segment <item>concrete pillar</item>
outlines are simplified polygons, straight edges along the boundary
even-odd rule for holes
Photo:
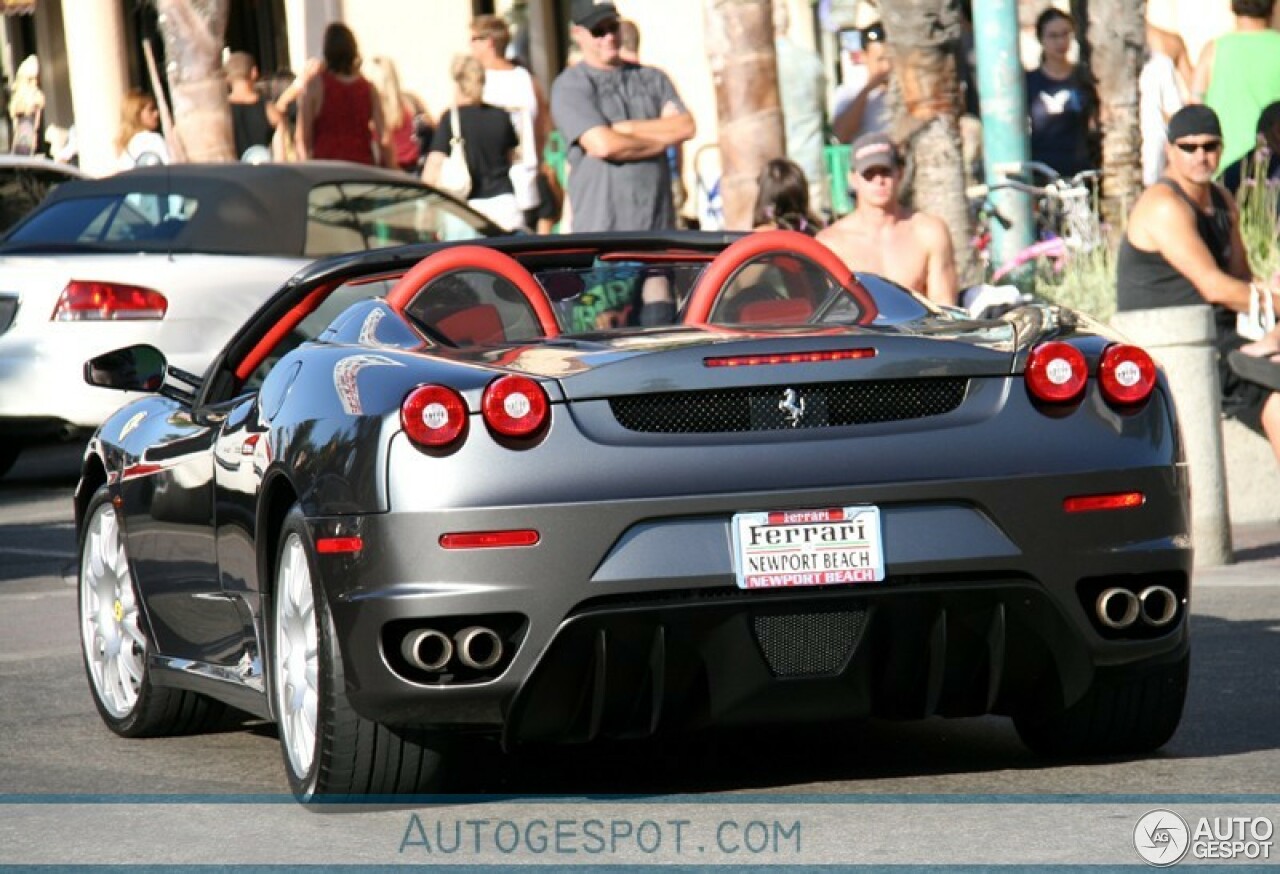
[[[1190,473],[1192,537],[1196,566],[1230,565],[1233,559],[1222,433],[1220,391],[1217,372],[1217,352],[1214,346],[1215,327],[1210,306],[1202,305],[1118,312],[1111,324],[1132,341],[1146,349],[1165,371],[1173,395]]]
[[[81,169],[92,175],[105,175],[116,171],[118,158],[115,142],[119,130],[121,106],[129,83],[123,47],[126,43],[122,4],[105,2],[85,3],[80,0],[62,0],[68,72],[79,146]]]

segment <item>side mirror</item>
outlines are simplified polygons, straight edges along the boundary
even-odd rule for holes
[[[95,357],[85,362],[83,374],[86,382],[91,385],[126,391],[156,392],[161,388],[167,369],[167,362],[161,351],[150,345],[136,345],[111,351]]]

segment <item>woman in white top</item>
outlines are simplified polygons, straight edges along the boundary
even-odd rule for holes
[[[166,141],[158,131],[160,121],[158,107],[153,97],[135,89],[127,94],[122,105],[121,126],[116,141],[119,152],[118,167],[123,170],[135,167],[170,163],[170,156]]]
[[[506,51],[510,41],[510,29],[502,18],[492,15],[480,15],[473,20],[471,26],[471,54],[483,65],[485,73],[483,103],[506,109],[521,143],[511,169],[511,179],[518,207],[527,212],[537,209],[542,201],[538,183],[539,167],[546,139],[550,129],[550,112],[545,110],[546,99],[536,81],[528,71],[507,59]]]

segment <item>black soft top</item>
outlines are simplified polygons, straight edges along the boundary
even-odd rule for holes
[[[256,255],[302,256],[305,244],[308,192],[318,185],[341,183],[378,183],[435,190],[402,173],[341,161],[314,161],[302,163],[274,164],[223,163],[158,165],[133,169],[104,178],[69,181],[59,186],[46,200],[43,207],[74,199],[129,194],[175,194],[196,199],[200,205],[176,243],[199,239],[198,251]]]

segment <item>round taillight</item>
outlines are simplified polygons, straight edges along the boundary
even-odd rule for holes
[[[1028,389],[1036,399],[1051,403],[1066,403],[1076,400],[1084,390],[1087,380],[1087,366],[1084,356],[1078,349],[1064,342],[1049,342],[1036,347],[1032,352],[1027,363],[1025,376]]]
[[[401,407],[401,420],[404,431],[413,442],[421,446],[439,448],[451,445],[462,437],[466,429],[468,412],[465,400],[455,390],[439,385],[427,385],[416,388],[407,395]]]
[[[1099,363],[1099,383],[1104,396],[1110,403],[1118,405],[1134,405],[1146,401],[1156,385],[1156,366],[1147,352],[1139,347],[1121,344],[1110,345],[1104,352]]]
[[[498,434],[509,437],[527,437],[536,433],[546,424],[549,414],[549,401],[543,388],[535,381],[527,377],[515,375],[507,375],[494,380],[485,389],[482,400],[482,410],[485,421]]]

